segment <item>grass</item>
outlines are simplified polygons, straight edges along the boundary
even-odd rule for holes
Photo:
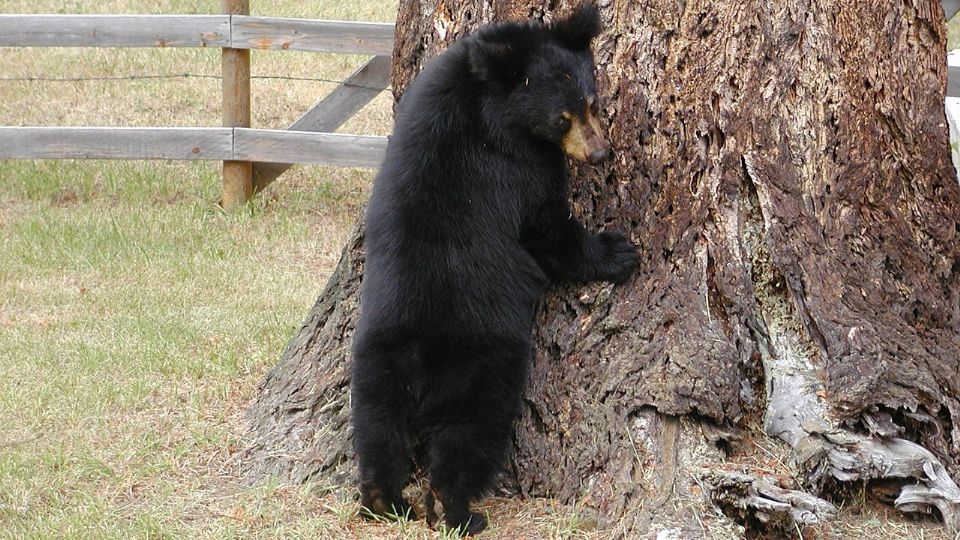
[[[265,369],[273,363],[334,265],[369,181],[368,173],[346,172],[336,181],[289,183],[234,215],[224,215],[215,208],[217,168],[151,163],[14,163],[7,169],[0,212],[0,300],[0,537],[56,537],[61,532],[97,537],[222,536],[237,527],[233,519],[220,520],[204,515],[184,521],[205,491],[235,482],[226,463],[239,431],[239,413]],[[279,512],[267,491],[238,491],[238,509],[266,506],[264,512]]]
[[[220,180],[218,163],[74,161],[7,161],[0,170],[0,538],[375,538],[432,539],[448,537],[417,522],[367,523],[358,518],[356,502],[319,493],[313,486],[243,485],[234,470],[233,456],[242,430],[241,414],[266,369],[273,365],[333,269],[369,189],[370,171],[299,166],[240,212],[225,214],[216,209]],[[0,81],[0,125],[214,126],[220,122],[220,83],[213,79],[175,78],[125,81],[35,82]],[[1,49],[0,70],[4,77],[51,76],[66,78],[180,73],[219,74],[219,51],[197,49]],[[547,500],[492,499],[483,505],[493,526],[487,538],[591,538],[593,525],[573,509]],[[283,128],[335,85],[326,82],[256,79],[253,83],[254,126]],[[216,13],[218,2],[179,0],[158,1],[0,0],[0,13]],[[396,6],[391,0],[252,2],[254,14],[387,21],[394,17]],[[364,59],[341,55],[253,52],[253,74],[343,79]],[[391,100],[386,92],[341,129],[345,132],[385,134],[390,130]]]

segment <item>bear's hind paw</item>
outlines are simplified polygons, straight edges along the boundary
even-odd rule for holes
[[[455,530],[461,536],[469,536],[477,534],[486,529],[487,525],[487,520],[483,515],[475,512],[471,512],[468,519],[464,522],[456,523],[446,523],[446,528],[448,529]]]

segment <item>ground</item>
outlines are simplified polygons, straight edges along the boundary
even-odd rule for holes
[[[219,163],[8,161],[0,169],[0,538],[293,538],[422,539],[442,537],[418,523],[370,525],[356,518],[356,503],[327,494],[329,486],[246,486],[238,479],[232,459],[242,433],[242,410],[325,284],[368,192],[372,171],[298,166],[244,210],[230,215],[218,211]],[[219,51],[195,49],[0,49],[0,125],[216,126],[220,121],[219,80],[202,78],[67,82],[2,81],[11,77],[79,77],[182,73],[219,74]],[[586,512],[548,500],[491,499],[481,507],[493,515],[491,530],[481,538],[600,538]],[[62,0],[0,0],[0,13],[211,13],[219,3],[206,1]],[[253,109],[255,127],[283,128],[335,85],[317,81],[255,79]],[[832,538],[946,538],[937,524],[906,521],[884,506],[850,504],[829,531]],[[252,1],[253,12],[261,15],[390,21],[396,4],[385,0]],[[254,52],[253,74],[341,80],[364,60],[355,56]],[[386,134],[390,128],[390,96],[386,93],[343,128],[344,132]],[[778,467],[777,448],[768,440],[769,455],[758,450],[756,467]],[[704,519],[706,537],[730,538],[708,525],[722,518]]]

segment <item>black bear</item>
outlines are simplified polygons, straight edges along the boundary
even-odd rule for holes
[[[532,354],[532,329],[537,302],[550,281],[580,283],[597,280],[624,282],[638,264],[635,247],[619,232],[588,233],[572,214],[567,201],[568,187],[565,156],[597,163],[611,154],[600,128],[591,41],[601,28],[597,8],[583,4],[568,17],[551,24],[509,22],[491,25],[456,43],[430,63],[410,85],[397,106],[395,127],[367,209],[365,243],[367,253],[361,292],[361,313],[353,343],[352,382],[352,423],[360,477],[361,503],[369,513],[385,515],[411,512],[400,492],[410,480],[415,460],[428,475],[427,518],[433,523],[433,496],[440,498],[446,526],[472,534],[486,527],[485,518],[470,511],[470,504],[490,488],[507,457]]]

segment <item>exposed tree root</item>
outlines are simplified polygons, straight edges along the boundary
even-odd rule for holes
[[[680,434],[680,422],[678,418],[665,415],[657,415],[660,425],[659,434],[654,436],[658,441],[661,449],[660,462],[656,468],[656,480],[659,490],[655,497],[644,505],[634,523],[633,532],[647,534],[656,516],[673,497],[677,482],[679,451],[678,445]]]
[[[760,529],[771,533],[788,534],[796,530],[798,525],[814,525],[836,514],[837,508],[831,503],[802,491],[785,489],[775,484],[773,479],[732,472],[710,471],[702,477],[710,491],[712,501],[730,517],[754,530]]]
[[[861,434],[839,427],[831,417],[824,386],[818,375],[818,363],[824,353],[809,336],[810,332],[797,314],[803,303],[802,291],[789,290],[784,279],[770,261],[759,229],[768,225],[763,214],[762,187],[758,199],[752,192],[742,204],[750,208],[743,239],[752,252],[752,273],[756,298],[765,329],[755,336],[761,353],[768,400],[764,423],[765,433],[788,444],[805,479],[806,487],[816,494],[826,494],[845,484],[877,480],[890,481],[900,491],[894,503],[897,509],[907,512],[939,513],[948,531],[955,534],[960,530],[960,490],[935,455],[918,444],[896,437],[904,431],[888,414],[878,411],[864,413],[862,419],[870,434]],[[722,499],[732,503],[734,493],[739,493],[742,500],[737,505],[742,508],[752,508],[760,521],[765,512],[775,509],[778,516],[788,514],[799,524],[810,517],[764,500],[763,481],[737,478],[720,482],[726,494]],[[752,184],[749,162],[746,162],[748,181]]]
[[[960,532],[960,490],[947,473],[940,461],[930,452],[918,444],[903,439],[864,435],[830,427],[825,416],[816,416],[822,409],[823,402],[810,403],[811,394],[805,394],[801,400],[797,390],[812,387],[801,383],[805,375],[812,377],[813,372],[801,373],[795,372],[777,379],[777,374],[786,373],[789,354],[781,350],[781,357],[768,359],[768,381],[772,390],[766,418],[766,430],[769,435],[777,437],[792,446],[796,461],[804,473],[808,487],[820,494],[838,484],[893,479],[900,484],[900,492],[894,503],[896,508],[904,512],[932,513],[936,509],[950,533]]]
[[[717,509],[705,495],[708,485],[702,481],[703,471],[715,468],[723,459],[723,453],[711,439],[712,425],[690,417],[677,417],[661,413],[650,407],[639,412],[630,436],[635,443],[641,468],[630,481],[640,483],[640,497],[629,501],[626,506],[611,510],[601,506],[601,521],[604,531],[603,537],[616,540],[647,539],[673,540],[695,538],[735,539],[743,537],[744,531],[741,526]]]
[[[808,438],[822,440],[822,452],[819,462],[807,473],[810,482],[823,482],[827,477],[841,482],[862,481],[874,479],[898,479],[903,481],[899,495],[894,503],[896,508],[904,512],[933,513],[934,508],[938,511],[949,531],[954,534],[960,531],[960,490],[947,473],[940,461],[930,452],[918,444],[903,439],[893,438],[887,439],[873,438],[839,430],[821,434],[809,433]]]

